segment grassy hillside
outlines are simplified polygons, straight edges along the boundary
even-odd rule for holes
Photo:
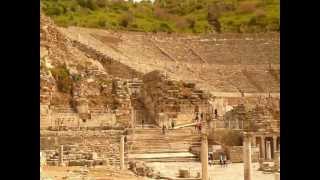
[[[196,33],[206,33],[214,31],[223,32],[256,32],[279,31],[280,22],[279,17],[279,0],[156,0],[153,4],[147,1],[136,3],[119,0],[41,0],[41,5],[43,10],[48,16],[52,17],[57,24],[61,26],[76,26],[100,28],[150,32],[173,32]]]

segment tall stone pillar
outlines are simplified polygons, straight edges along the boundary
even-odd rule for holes
[[[273,158],[274,160],[276,156],[275,155],[275,154],[277,150],[277,136],[273,136]]]
[[[280,167],[280,153],[281,152],[277,151],[275,153],[274,163],[274,167],[275,171],[278,171]]]
[[[249,134],[244,134],[243,151],[244,167],[244,180],[251,180],[252,178],[252,166],[251,161],[252,163],[251,154],[251,138]]]
[[[275,173],[274,176],[275,180],[280,180],[280,173]]]
[[[266,141],[266,152],[267,158],[266,156],[267,160],[271,160],[272,159],[271,156],[271,142],[270,141]]]
[[[256,147],[256,137],[254,136],[252,136],[252,146]]]
[[[121,136],[120,145],[120,169],[123,170],[124,170],[125,166],[124,161],[124,136]]]
[[[265,137],[263,136],[261,136],[261,156],[264,161],[265,158]]]
[[[135,125],[135,111],[133,107],[131,110],[131,125],[133,129]]]
[[[208,180],[208,145],[207,136],[206,134],[202,134],[201,141],[201,155],[202,171],[202,180]]]
[[[61,145],[59,151],[59,165],[62,166],[64,165],[63,157],[64,153],[64,149],[63,145]]]

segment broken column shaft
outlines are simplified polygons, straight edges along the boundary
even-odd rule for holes
[[[273,159],[277,158],[276,157],[277,147],[277,136],[273,136]]]
[[[59,165],[62,166],[63,166],[64,162],[63,163],[63,158],[64,150],[63,145],[61,145],[59,151]]]
[[[252,175],[251,154],[251,138],[249,134],[244,134],[243,148],[244,170],[244,180],[250,180],[252,179]]]
[[[120,143],[120,169],[123,170],[125,168],[124,163],[124,136],[121,136]]]
[[[266,158],[267,160],[271,160],[271,142],[270,141],[266,141]]]
[[[275,155],[274,160],[274,167],[275,171],[278,171],[280,168],[280,152],[278,151],[276,151],[274,157]]]
[[[202,134],[201,141],[201,155],[202,171],[202,180],[208,180],[208,145],[207,136],[206,134]]]
[[[262,160],[265,160],[265,138],[263,135],[261,138],[261,154]]]

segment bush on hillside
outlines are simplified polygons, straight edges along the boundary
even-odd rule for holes
[[[160,28],[159,26],[158,31],[171,33],[172,31],[173,33],[173,29],[170,27],[171,26],[166,23],[160,23]]]
[[[196,20],[193,18],[187,18],[187,20],[186,20],[188,24],[189,28],[194,29],[195,28]]]
[[[128,27],[131,22],[133,22],[133,17],[132,13],[131,13],[127,12],[129,13],[123,14],[120,18],[120,22],[119,24],[124,27]]]
[[[69,71],[66,66],[67,65],[61,65],[56,67],[52,69],[51,68],[51,72],[57,84],[58,90],[61,92],[66,93],[70,93],[72,88],[72,79],[70,75]]]

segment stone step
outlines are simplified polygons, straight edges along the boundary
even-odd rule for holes
[[[200,160],[199,158],[195,157],[172,157],[168,158],[152,158],[146,159],[140,158],[142,159],[136,158],[136,160],[141,160],[145,162],[196,162]],[[130,159],[129,160],[130,162]]]
[[[173,134],[165,134],[167,135],[160,134],[162,135],[158,134],[134,134],[136,135],[131,135],[127,136],[128,140],[129,138],[132,139],[142,139],[140,138],[147,139],[178,139],[176,140],[185,139],[191,138],[193,139],[200,138],[200,136],[196,135],[179,134],[171,135]]]
[[[197,146],[201,144],[201,142],[181,142],[175,143],[169,142],[167,143],[149,143],[145,144],[143,143],[139,143],[127,144],[130,146],[142,148],[146,148],[153,147],[153,148],[158,147],[173,147],[171,148],[178,147],[193,146]]]
[[[199,161],[199,157],[189,152],[185,152],[181,151],[180,152],[176,152],[158,153],[146,153],[132,154],[128,155],[128,159],[130,160],[131,159],[142,160],[148,162],[186,162],[195,161]]]
[[[158,153],[173,153],[188,152],[191,147],[199,147],[201,144],[200,139],[201,141],[200,135],[194,133],[194,129],[192,127],[188,128],[174,129],[166,130],[166,134],[163,134],[161,128],[138,128],[133,130],[131,135],[128,136],[128,142],[129,146],[131,145],[130,153],[143,153],[147,154]],[[166,160],[164,160],[158,157],[153,157],[150,161],[154,162],[158,162],[162,161],[167,162],[182,161],[186,161],[197,160],[192,157],[176,157],[172,156]]]
[[[190,138],[186,139],[182,139],[181,137],[181,140],[174,138],[158,139],[160,138],[146,139],[140,138],[136,138],[134,139],[128,139],[128,144],[154,144],[152,143],[159,144],[168,143],[175,144],[184,143],[182,144],[191,143],[196,143],[201,141],[200,138],[192,139]]]
[[[131,150],[130,149],[129,154],[143,154],[141,153],[147,154],[152,153],[150,154],[155,153],[174,153],[185,152],[189,152],[189,148],[172,149],[167,148],[169,149],[156,149],[146,150],[142,149],[136,150]]]
[[[130,133],[131,136],[131,134],[134,135],[139,135],[143,136],[143,135],[145,136],[150,135],[154,135],[169,136],[201,136],[197,133],[185,132],[174,132],[166,131],[164,135],[163,132],[160,130],[157,131],[149,132],[138,132]]]

